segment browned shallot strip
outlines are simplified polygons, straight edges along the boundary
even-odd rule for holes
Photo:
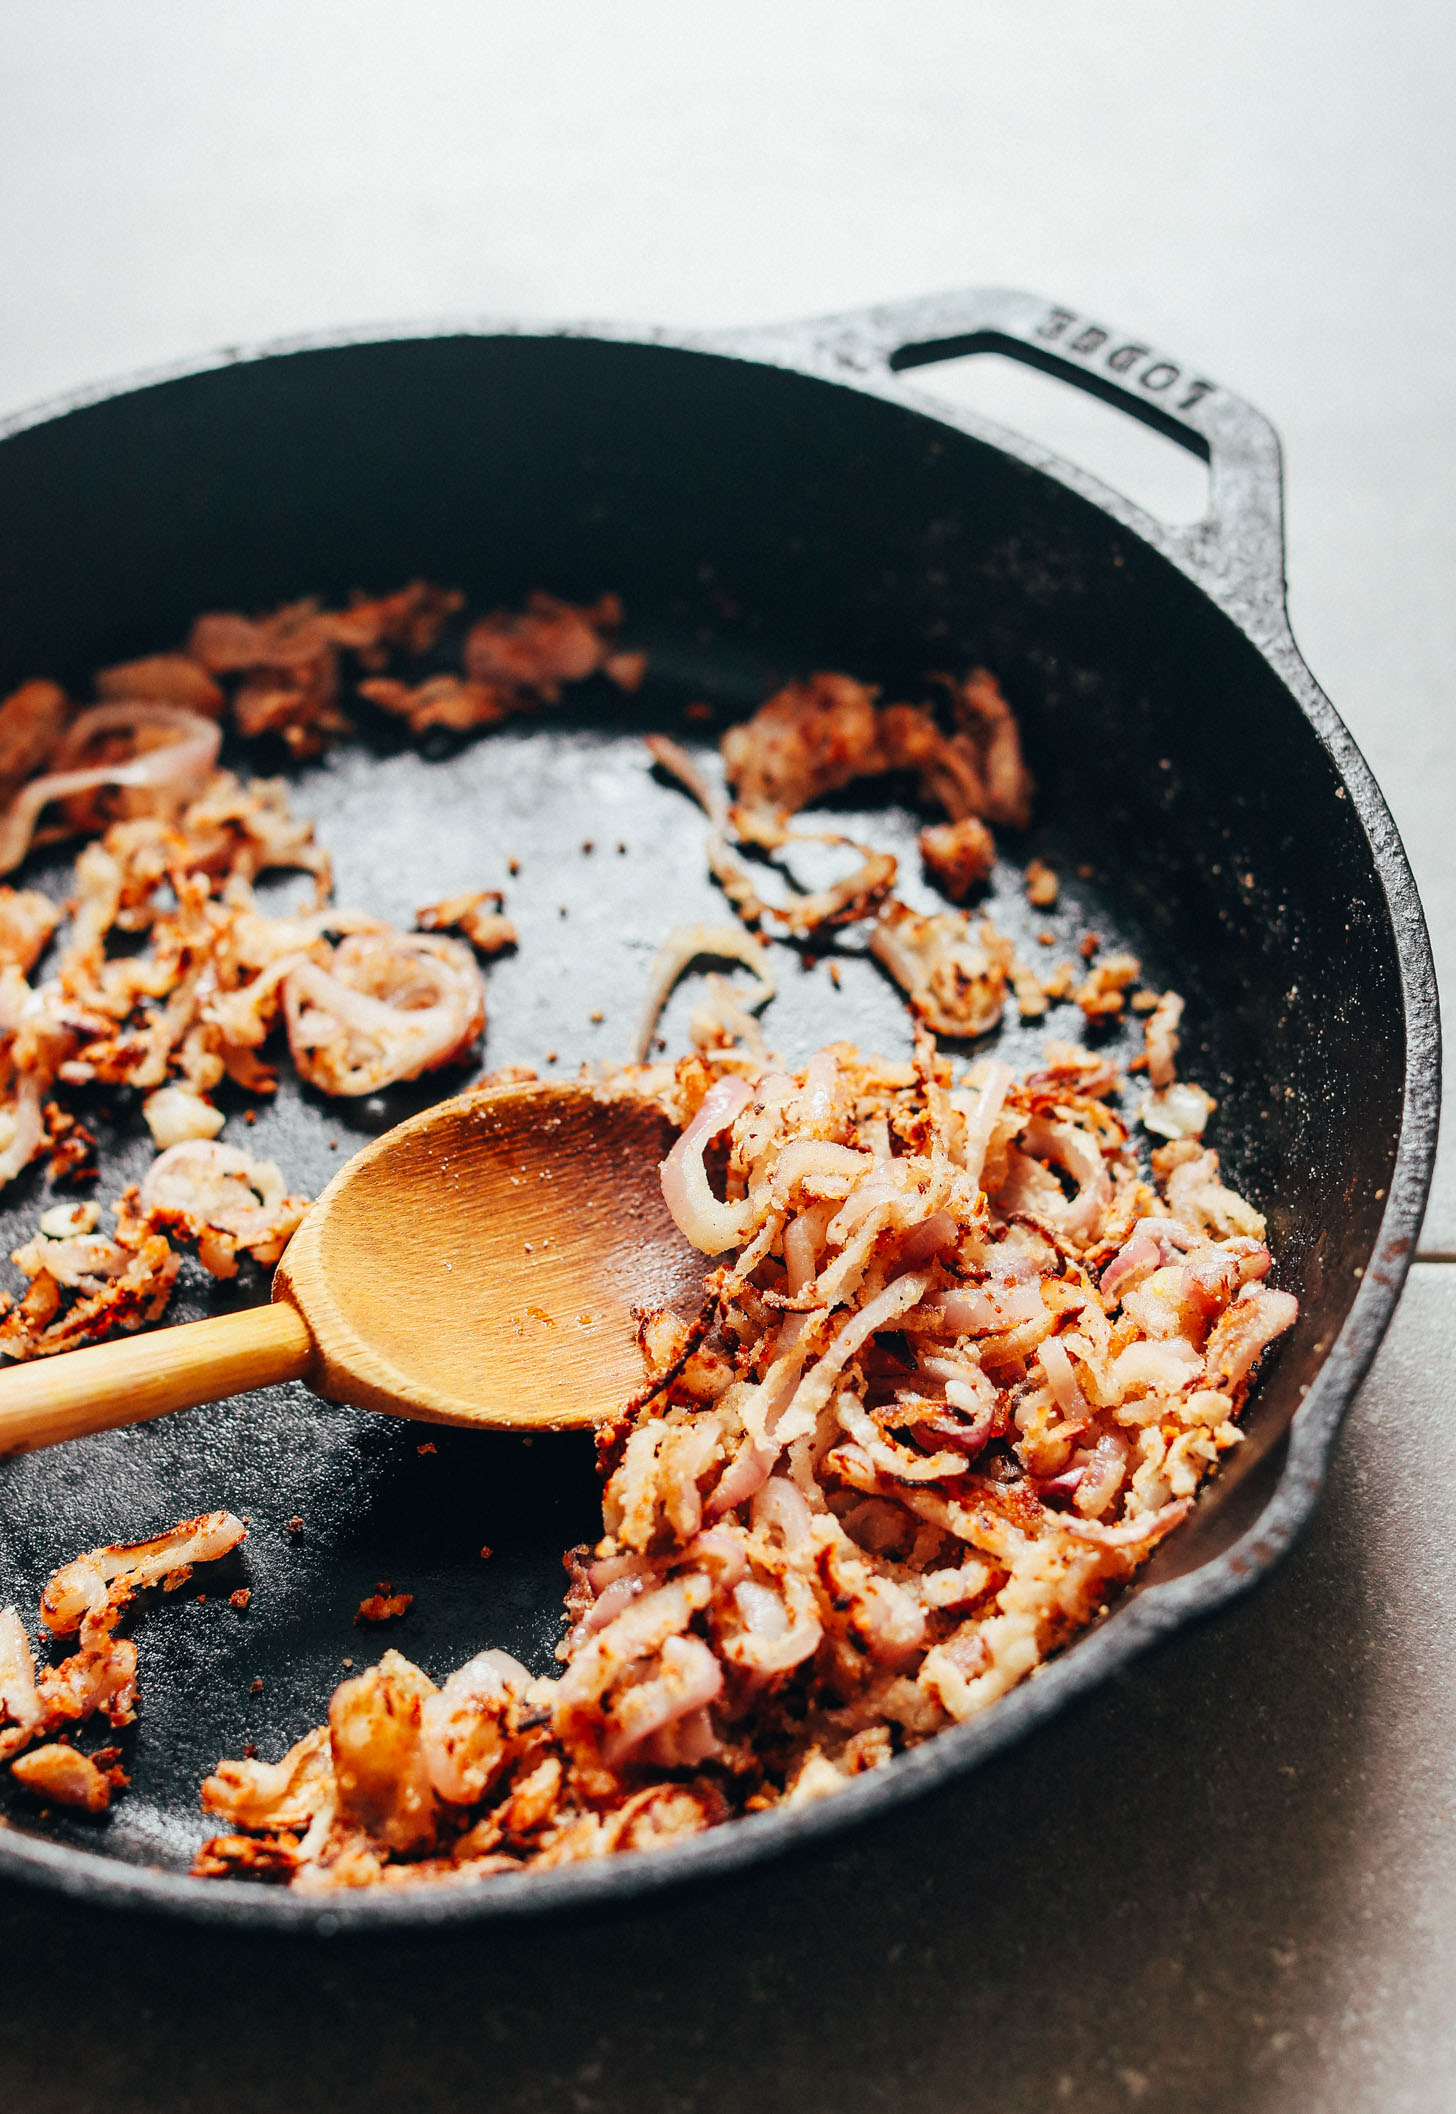
[[[221,738],[217,724],[174,706],[158,703],[115,702],[96,706],[78,716],[54,754],[52,770],[25,783],[0,818],[0,873],[12,871],[25,858],[43,810],[51,803],[109,787],[147,795],[164,809],[176,807],[199,788],[215,762]],[[137,741],[149,731],[166,737],[158,746],[139,746],[131,758],[88,767],[75,763],[98,736],[127,735]]]
[[[1160,1150],[1149,1182],[1111,1096],[1123,1081],[1108,1058],[1059,1042],[1024,1082],[990,1059],[961,1074],[922,1032],[909,1064],[834,1045],[795,1069],[716,1042],[671,1066],[623,1068],[603,1083],[675,1109],[684,1128],[662,1171],[664,1199],[685,1237],[722,1262],[694,1321],[663,1310],[639,1318],[648,1382],[601,1437],[602,1537],[567,1557],[572,1582],[557,1677],[482,1684],[470,1665],[440,1689],[395,1652],[335,1692],[326,1776],[322,1740],[275,1765],[221,1764],[204,1797],[241,1830],[206,1845],[198,1871],[270,1871],[308,1889],[476,1877],[647,1847],[722,1818],[825,1795],[899,1751],[992,1706],[1088,1624],[1188,1510],[1199,1483],[1240,1439],[1236,1418],[1259,1359],[1297,1316],[1293,1295],[1270,1289],[1258,1214],[1220,1180],[1217,1156],[1183,1140]]]

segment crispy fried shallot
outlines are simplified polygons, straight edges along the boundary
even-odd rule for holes
[[[478,621],[470,630],[465,643],[465,670],[473,682],[488,684],[522,700],[556,704],[564,683],[581,681],[601,669],[611,654],[622,617],[621,601],[613,594],[604,595],[591,608],[577,607],[544,593],[532,593],[523,612],[497,611]]]
[[[7,800],[17,786],[45,765],[60,742],[70,718],[70,706],[64,691],[55,683],[45,680],[27,681],[0,703],[0,799]]]
[[[688,1240],[716,1261],[697,1314],[641,1313],[644,1386],[601,1433],[602,1538],[568,1554],[567,1627],[553,1678],[485,1650],[439,1684],[395,1650],[337,1687],[323,1723],[276,1761],[222,1760],[202,1788],[203,1809],[221,1824],[194,1867],[315,1889],[452,1881],[664,1846],[738,1814],[810,1801],[996,1701],[1082,1630],[1189,1509],[1202,1480],[1241,1438],[1238,1417],[1263,1355],[1298,1318],[1293,1295],[1272,1287],[1263,1217],[1225,1182],[1201,1135],[1215,1104],[1175,1072],[1182,999],[1141,991],[1130,954],[1039,977],[990,923],[958,908],[924,916],[897,898],[894,857],[796,818],[853,781],[902,773],[943,817],[920,834],[926,873],[958,904],[991,874],[994,827],[1024,829],[1033,792],[1014,717],[992,676],[938,677],[935,703],[889,702],[845,673],[790,684],[722,739],[723,778],[662,736],[648,746],[705,811],[709,865],[741,922],[672,932],[653,967],[635,1063],[602,1073],[600,1091],[653,1099],[680,1130],[660,1173],[665,1204]],[[391,596],[199,617],[186,645],[101,670],[92,707],[34,681],[0,704],[0,873],[19,865],[36,834],[84,834],[68,921],[37,891],[0,888],[0,1183],[45,1151],[85,1159],[79,1119],[49,1095],[99,1083],[138,1090],[159,1157],[103,1233],[97,1205],[53,1205],[13,1258],[30,1288],[0,1315],[0,1351],[38,1357],[160,1315],[187,1241],[217,1277],[276,1260],[306,1207],[275,1167],[221,1141],[217,1087],[273,1088],[265,1047],[282,1028],[298,1074],[327,1094],[364,1095],[466,1058],[485,1024],[480,956],[515,942],[499,895],[479,890],[422,909],[413,934],[331,904],[330,861],[275,779],[245,783],[215,767],[223,725],[308,758],[347,732],[355,692],[409,727],[465,734],[559,702],[565,686],[599,676],[634,690],[646,661],[620,646],[616,597],[582,608],[540,593],[469,627],[462,668],[403,671],[394,656],[432,654],[462,598],[418,580]],[[41,1619],[78,1649],[40,1670],[16,1611],[0,1612],[0,1756],[33,1794],[100,1815],[124,1778],[69,1744],[72,1725],[135,1716],[136,1648],[117,1625],[143,1587],[173,1588],[243,1539],[242,1523],[217,1511],[148,1542],[89,1550],[52,1577]],[[754,1014],[774,993],[770,951],[746,925],[805,943],[859,923],[917,1020],[913,1061],[884,1061],[837,1042],[794,1070],[770,1057]],[[1146,1013],[1144,1126],[1160,1138],[1147,1179],[1113,1097],[1127,1081],[1108,1056],[1058,1041],[1023,1081],[993,1058],[957,1072],[934,1038],[976,1038],[996,1026],[1010,991],[1025,1019],[1072,998],[1093,1027]],[[690,965],[716,958],[746,965],[749,987],[711,973],[677,1064],[647,1064],[665,999]],[[275,918],[253,893],[260,875],[289,868],[313,877],[312,903]],[[788,869],[796,845],[847,852],[850,870],[810,891]],[[357,1610],[361,1624],[398,1619],[411,1602],[385,1581]],[[1033,860],[1027,897],[1050,909],[1057,879]]]
[[[1298,1314],[1292,1295],[1268,1289],[1259,1215],[1218,1180],[1217,1156],[1187,1142],[1160,1148],[1158,1187],[1144,1177],[1109,1096],[1124,1083],[1109,1059],[1060,1042],[1024,1083],[988,1059],[960,1078],[922,1030],[913,1063],[889,1063],[836,1043],[798,1071],[712,1041],[672,1067],[626,1068],[608,1084],[672,1107],[683,1129],[661,1173],[665,1201],[690,1241],[723,1259],[696,1324],[664,1311],[641,1319],[648,1386],[602,1434],[603,1538],[568,1555],[570,1624],[554,1680],[473,1660],[440,1689],[395,1651],[336,1690],[327,1724],[278,1763],[222,1762],[202,1798],[230,1829],[203,1846],[197,1872],[269,1873],[304,1889],[469,1878],[658,1845],[735,1814],[822,1796],[898,1751],[988,1707],[1076,1634],[1186,1513],[1201,1479],[1240,1438],[1236,1417],[1260,1356]]]
[[[638,1063],[647,1062],[661,1012],[678,980],[696,961],[713,959],[740,962],[752,972],[754,987],[734,987],[718,977],[709,977],[710,1003],[694,1013],[691,1031],[695,1043],[728,1045],[742,1038],[752,1043],[759,1032],[749,1009],[758,1010],[773,997],[776,987],[767,947],[740,927],[691,924],[674,929],[660,947],[649,972],[647,989],[633,1052]]]
[[[0,1352],[15,1360],[54,1355],[118,1333],[130,1333],[160,1318],[170,1298],[180,1261],[163,1233],[133,1216],[124,1203],[117,1208],[118,1226],[112,1236],[96,1233],[97,1206],[55,1207],[43,1215],[38,1234],[12,1253],[12,1260],[29,1281],[29,1288],[17,1303],[0,1294]]]
[[[416,923],[423,931],[459,930],[482,958],[489,958],[519,944],[515,925],[504,914],[504,898],[499,890],[482,890],[456,896],[426,907],[416,913]]]
[[[77,716],[53,753],[50,770],[24,783],[0,817],[0,872],[10,872],[25,859],[44,808],[55,802],[65,802],[72,828],[94,828],[95,803],[76,804],[84,797],[111,788],[124,796],[123,813],[171,813],[200,788],[216,760],[221,735],[215,722],[165,703],[117,701],[99,705]],[[86,763],[87,753],[100,748],[114,749],[119,742],[124,753],[109,760]]]
[[[265,1265],[275,1260],[307,1199],[287,1195],[276,1171],[216,1143],[225,1116],[212,1097],[223,1080],[258,1094],[277,1085],[264,1045],[283,1026],[298,1073],[325,1093],[362,1095],[467,1057],[484,1025],[483,981],[469,950],[442,930],[454,926],[484,958],[516,943],[498,894],[481,890],[422,912],[423,933],[398,934],[376,917],[330,906],[331,863],[277,778],[245,782],[215,766],[223,718],[244,735],[274,732],[297,755],[311,754],[341,731],[341,654],[379,672],[393,653],[426,653],[462,598],[418,580],[396,593],[333,611],[307,600],[256,618],[220,612],[197,619],[186,651],[157,653],[99,671],[99,703],[76,714],[57,685],[33,681],[0,704],[0,869],[19,862],[47,808],[60,817],[51,834],[91,835],[77,858],[69,921],[44,967],[64,912],[36,890],[0,887],[0,1186],[45,1154],[55,1181],[94,1176],[94,1136],[57,1095],[72,1087],[121,1086],[140,1091],[145,1121],[165,1161],[141,1195],[121,1199],[116,1232],[64,1243],[44,1229],[16,1255],[30,1286],[18,1303],[0,1293],[0,1350],[15,1358],[47,1355],[159,1318],[178,1270],[173,1241],[192,1240],[209,1271],[232,1276],[241,1250]],[[519,619],[500,613],[477,628],[476,657],[496,655],[512,711],[559,696],[560,686],[602,666],[621,618],[611,597],[585,611],[539,596]],[[313,903],[279,917],[266,914],[252,890],[261,875],[291,868],[313,876]],[[725,1035],[738,1032],[741,1008],[728,996],[716,1005]],[[613,679],[639,680],[643,669],[631,656]],[[240,1179],[249,1199],[226,1201]]]
[[[747,723],[729,729],[721,743],[725,768],[741,809],[774,817],[781,822],[857,778],[910,769],[917,774],[923,796],[944,807],[953,822],[971,816],[1024,828],[1029,817],[1032,783],[1022,760],[1017,724],[993,677],[980,669],[960,683],[946,681],[955,727],[947,736],[929,708],[902,704],[878,707],[876,691],[844,674],[821,673],[776,693]]]
[[[109,1809],[113,1785],[110,1777],[88,1757],[67,1744],[56,1743],[34,1748],[18,1757],[11,1765],[11,1777],[34,1797],[97,1815]]]
[[[995,862],[995,844],[990,832],[977,816],[964,816],[961,820],[926,827],[919,832],[918,845],[926,871],[945,895],[958,904],[989,878]]]
[[[297,961],[282,984],[290,1050],[302,1078],[326,1093],[357,1097],[464,1059],[485,1026],[484,986],[471,952],[459,942],[442,936],[384,932],[351,933],[329,952],[326,964],[311,958]]]
[[[284,1179],[275,1163],[256,1160],[239,1148],[215,1139],[188,1138],[165,1149],[149,1169],[132,1210],[147,1227],[197,1242],[199,1258],[216,1277],[236,1275],[239,1250],[265,1266],[275,1263],[309,1205],[308,1198],[287,1194]]]
[[[905,993],[913,1013],[938,1035],[969,1039],[989,1032],[1000,1020],[1014,951],[987,920],[974,923],[967,913],[947,911],[926,917],[893,899],[884,906],[871,933],[870,949]]]
[[[114,1635],[117,1625],[137,1591],[155,1584],[170,1592],[190,1578],[195,1563],[216,1560],[244,1540],[244,1525],[227,1512],[190,1519],[151,1541],[89,1550],[53,1575],[41,1599],[41,1620],[55,1637],[79,1634],[77,1651],[56,1665],[37,1668],[29,1638],[15,1608],[0,1609],[0,1762],[12,1762],[12,1774],[32,1793],[96,1813],[106,1810],[112,1792],[127,1782],[118,1769],[102,1769],[109,1756],[83,1757],[67,1744],[34,1746],[99,1714],[114,1728],[133,1721],[137,1702],[137,1650],[134,1641]],[[31,1748],[22,1764],[13,1760]]]
[[[736,798],[732,805],[711,786],[696,761],[663,736],[648,739],[652,754],[698,799],[709,819],[708,865],[741,918],[751,925],[769,918],[798,940],[877,916],[913,916],[892,895],[898,873],[895,859],[834,832],[789,827],[799,811],[859,778],[913,771],[922,798],[944,808],[951,820],[921,832],[920,847],[927,870],[955,901],[990,874],[996,851],[983,817],[1023,828],[1029,817],[1031,781],[1022,762],[1017,726],[992,676],[979,670],[960,684],[940,679],[949,697],[954,731],[944,732],[931,708],[901,703],[880,707],[876,690],[842,673],[822,672],[777,692],[747,722],[727,730],[721,744],[724,772]],[[839,882],[776,905],[763,899],[741,847],[770,855],[804,842],[847,846],[859,853],[859,865]]]
[[[61,910],[40,892],[0,886],[0,969],[8,965],[28,977],[63,917]]]

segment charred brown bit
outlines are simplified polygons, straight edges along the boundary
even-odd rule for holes
[[[1072,995],[1090,1023],[1115,1018],[1123,1012],[1126,991],[1140,975],[1140,963],[1132,954],[1120,953],[1108,957],[1097,965]]]
[[[727,730],[720,745],[728,780],[741,807],[783,821],[859,776],[880,774],[887,768],[880,749],[876,691],[844,674],[824,673],[786,688],[767,701],[747,723]]]
[[[94,1133],[71,1111],[51,1100],[43,1104],[42,1114],[47,1140],[46,1148],[50,1178],[53,1184],[60,1187],[84,1185],[95,1179],[99,1172],[97,1159],[98,1141]]]
[[[1034,784],[1024,762],[1016,720],[993,674],[978,668],[961,682],[947,681],[957,726],[956,743],[972,752],[984,791],[978,811],[991,822],[1024,830],[1029,825]]]
[[[221,1835],[210,1839],[198,1852],[192,1867],[193,1877],[244,1878],[267,1883],[287,1882],[297,1869],[296,1842],[288,1835],[266,1838],[239,1835]]]
[[[912,1012],[936,1034],[968,1039],[988,1033],[999,1022],[1015,952],[988,921],[974,922],[967,913],[946,911],[927,918],[894,899],[885,905],[871,933],[870,949],[905,993]]]
[[[639,649],[608,654],[602,664],[602,671],[615,686],[626,693],[631,694],[639,690],[646,675],[648,664],[648,655]]]
[[[11,1777],[32,1796],[97,1815],[108,1810],[113,1786],[110,1777],[89,1758],[69,1745],[53,1744],[35,1748],[17,1758],[11,1765]]]
[[[180,1262],[165,1237],[119,1208],[118,1226],[113,1234],[98,1233],[99,1208],[91,1204],[53,1206],[43,1215],[36,1236],[12,1253],[12,1260],[29,1281],[29,1289],[17,1303],[6,1296],[0,1327],[0,1351],[17,1360],[54,1355],[120,1333],[132,1332],[160,1317],[168,1302]]]
[[[61,910],[40,892],[0,886],[0,970],[9,965],[28,977],[63,917]]]
[[[604,595],[592,607],[578,607],[544,593],[533,593],[523,612],[495,611],[472,626],[465,643],[466,674],[474,681],[497,687],[522,710],[535,703],[556,704],[564,684],[581,681],[600,670],[614,653],[614,642],[622,621],[621,601],[613,594]]]
[[[793,814],[858,778],[902,770],[915,771],[925,797],[944,807],[953,822],[968,816],[1025,827],[1033,787],[1022,760],[1016,723],[992,675],[978,670],[962,683],[946,682],[955,729],[944,734],[930,708],[903,704],[878,706],[877,691],[844,674],[822,673],[780,691],[745,724],[729,729],[722,739],[723,763],[741,809],[786,822]]]
[[[396,678],[376,676],[357,685],[362,696],[407,724],[415,736],[437,728],[460,735],[498,724],[512,715],[559,702],[563,684],[584,680],[599,670],[623,690],[636,690],[646,673],[646,654],[609,650],[622,620],[618,598],[606,595],[590,608],[580,608],[547,595],[535,594],[523,612],[497,611],[474,625],[465,645],[466,673],[441,673],[413,685]],[[429,649],[418,631],[393,641],[416,653]],[[349,619],[335,619],[333,636],[340,644],[354,643],[345,633]],[[365,665],[378,665],[378,654]]]
[[[967,816],[956,822],[930,826],[920,831],[918,845],[926,871],[945,895],[958,904],[990,877],[995,862],[995,844],[990,832],[977,817]]]
[[[1059,1042],[1024,1082],[990,1059],[960,1074],[922,1032],[912,1064],[869,1058],[840,1043],[791,1072],[736,1045],[616,1076],[604,1090],[651,1095],[682,1127],[662,1174],[665,1200],[685,1236],[718,1263],[696,1320],[662,1310],[641,1316],[645,1387],[601,1437],[603,1538],[568,1554],[567,1629],[551,1679],[486,1652],[438,1686],[396,1651],[335,1690],[328,1722],[277,1763],[223,1762],[202,1799],[230,1831],[204,1846],[199,1872],[273,1868],[301,1888],[458,1881],[668,1844],[731,1816],[813,1799],[997,1700],[1078,1632],[1187,1512],[1201,1479],[1240,1438],[1237,1416],[1260,1355],[1296,1318],[1292,1296],[1268,1289],[1262,1218],[1220,1180],[1216,1155],[1187,1139],[1159,1148],[1149,1182],[1109,1096],[1124,1082],[1108,1057]]]
[[[477,953],[488,958],[518,944],[517,931],[512,921],[503,915],[504,898],[500,890],[483,890],[459,895],[422,909],[416,915],[416,922],[425,931],[456,929],[463,933]]]
[[[412,687],[398,679],[376,678],[359,683],[360,694],[392,715],[405,720],[411,733],[417,736],[435,727],[461,734],[501,723],[517,706],[514,694],[498,685],[468,680],[454,674],[441,674]]]
[[[1025,892],[1028,903],[1035,908],[1049,909],[1055,906],[1059,895],[1059,881],[1054,871],[1039,859],[1033,859],[1025,870]]]
[[[353,650],[367,668],[383,665],[388,649],[398,649],[418,658],[433,649],[447,620],[464,606],[463,594],[417,579],[396,592],[375,598],[357,595],[347,610],[333,613],[326,622],[335,643]]]
[[[380,1581],[374,1594],[363,1599],[359,1605],[354,1618],[355,1625],[380,1624],[402,1618],[413,1604],[413,1594],[395,1593],[391,1581]]]
[[[339,675],[337,644],[329,617],[315,600],[305,600],[284,606],[265,618],[254,620],[232,613],[205,614],[193,624],[188,653],[211,674],[237,677],[230,706],[234,724],[243,738],[276,737],[297,759],[316,755],[352,728],[338,703]]]

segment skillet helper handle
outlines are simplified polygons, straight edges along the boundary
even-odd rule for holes
[[[148,1420],[254,1388],[303,1377],[312,1362],[315,1348],[307,1325],[294,1306],[280,1302],[76,1350],[0,1372],[0,1455],[32,1450],[68,1439]]]
[[[1281,458],[1278,437],[1262,413],[1191,366],[1157,349],[1144,337],[1029,292],[982,287],[822,319],[797,328],[800,341],[809,336],[815,366],[898,375],[968,354],[995,352],[1030,365],[1117,406],[1209,463],[1210,501],[1206,518],[1188,528],[1158,524],[1156,539],[1250,634],[1264,641],[1287,638]]]

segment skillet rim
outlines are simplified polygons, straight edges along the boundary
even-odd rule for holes
[[[372,345],[462,338],[597,341],[770,365],[886,401],[982,442],[1067,487],[1161,554],[1228,618],[1265,662],[1315,732],[1363,829],[1389,918],[1400,972],[1404,1055],[1400,1130],[1381,1224],[1353,1304],[1290,1424],[1287,1455],[1266,1505],[1232,1547],[1176,1580],[1147,1588],[981,1717],[948,1730],[810,1807],[772,1810],[723,1825],[652,1856],[601,1859],[540,1873],[316,1897],[250,1881],[219,1883],[123,1862],[98,1850],[46,1841],[0,1824],[0,1874],[108,1909],[157,1910],[197,1923],[333,1937],[599,1912],[821,1843],[874,1814],[900,1808],[1006,1748],[1184,1625],[1210,1616],[1252,1588],[1289,1551],[1313,1514],[1342,1421],[1390,1323],[1412,1261],[1432,1176],[1439,1114],[1441,1038],[1432,949],[1415,881],[1395,823],[1362,753],[1297,649],[1285,611],[1278,441],[1260,413],[1218,392],[1264,445],[1261,498],[1275,535],[1251,581],[1230,581],[1195,532],[1172,528],[1041,444],[903,381],[892,366],[884,330],[908,343],[917,326],[977,297],[952,295],[844,316],[752,329],[700,332],[622,323],[453,318],[349,327],[231,347],[71,390],[0,419],[0,440],[140,391],[258,361]],[[986,294],[980,299],[1034,312],[1051,308],[1023,294]]]

